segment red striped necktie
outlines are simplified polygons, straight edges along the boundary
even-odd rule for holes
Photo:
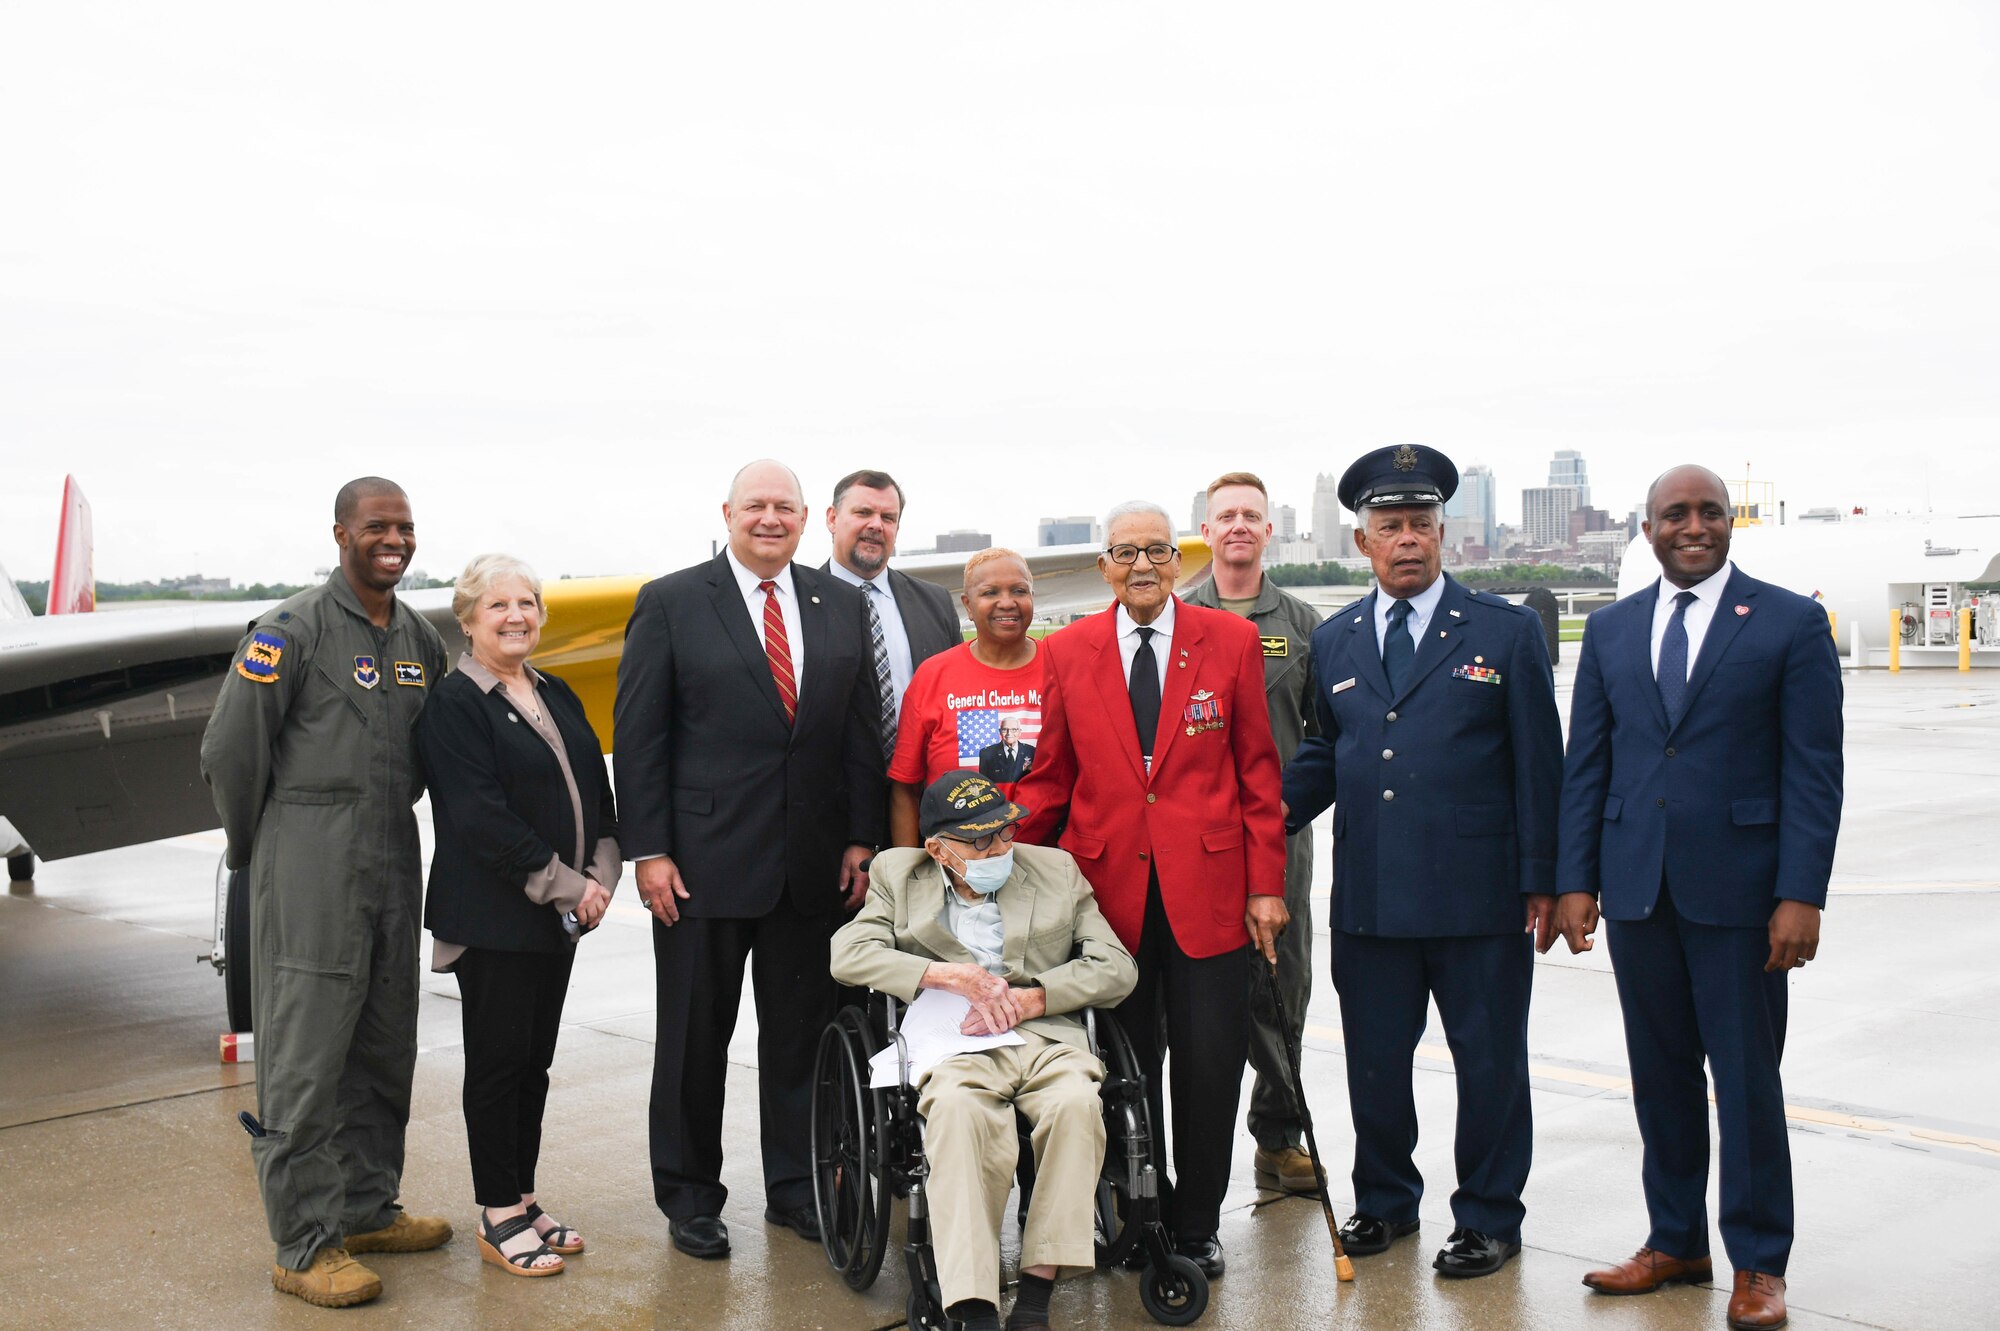
[[[763,629],[767,659],[789,724],[795,720],[797,704],[797,688],[785,621],[775,593],[776,582],[766,579],[757,584],[765,596],[763,612]]]

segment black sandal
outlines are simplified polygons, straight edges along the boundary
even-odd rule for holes
[[[542,1277],[560,1274],[566,1267],[560,1256],[544,1243],[511,1257],[502,1251],[500,1245],[532,1228],[532,1219],[526,1214],[507,1218],[495,1224],[488,1220],[485,1208],[480,1209],[477,1242],[482,1260],[500,1267],[510,1274],[525,1277]],[[551,1265],[534,1265],[544,1256],[554,1256],[558,1259]]]
[[[542,1234],[544,1245],[551,1251],[564,1256],[574,1255],[582,1252],[586,1245],[573,1228],[557,1222],[550,1230]],[[525,1215],[531,1223],[536,1219],[543,1218],[547,1215],[537,1203],[529,1203]]]

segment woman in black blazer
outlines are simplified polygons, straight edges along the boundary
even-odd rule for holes
[[[578,937],[600,922],[622,870],[613,799],[600,745],[575,694],[565,683],[528,665],[546,617],[539,580],[525,564],[502,554],[472,560],[454,587],[453,610],[468,638],[468,650],[432,692],[416,726],[436,825],[424,924],[433,932],[433,969],[455,972],[462,997],[465,1061],[463,1102],[479,1218],[481,1258],[520,1276],[549,1276],[564,1270],[563,1255],[583,1251],[583,1238],[536,1205],[534,1177],[551,1064]]]

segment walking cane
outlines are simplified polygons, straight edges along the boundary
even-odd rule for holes
[[[1319,1157],[1310,1110],[1305,1097],[1298,1053],[1291,1038],[1292,1029],[1278,982],[1276,964],[1272,963],[1266,972],[1278,1018],[1278,1023],[1292,1081],[1294,1105],[1304,1132],[1308,1154],[1318,1186],[1324,1217],[1333,1247],[1337,1282],[1352,1282],[1355,1278],[1351,1259],[1346,1255],[1338,1231],[1338,1225],[1330,1200],[1326,1176]]]

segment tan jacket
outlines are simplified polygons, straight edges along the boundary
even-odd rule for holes
[[[1016,842],[1013,874],[996,895],[1002,911],[1005,978],[1015,986],[1037,985],[1045,990],[1047,1015],[1024,1022],[1022,1028],[1087,1049],[1080,1009],[1113,1005],[1128,996],[1137,983],[1136,964],[1099,911],[1090,886],[1067,851]],[[942,918],[945,886],[938,865],[920,848],[894,848],[875,856],[866,900],[856,917],[833,935],[830,967],[837,982],[879,990],[907,1001],[916,998],[924,972],[932,961],[975,964],[972,954],[950,933]]]

